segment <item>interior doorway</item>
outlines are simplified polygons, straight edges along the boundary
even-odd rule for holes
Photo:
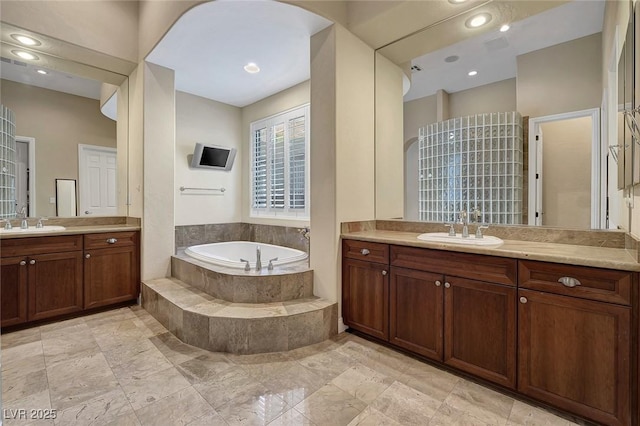
[[[117,216],[117,166],[116,149],[107,147],[78,144],[79,170],[79,216],[93,215],[106,216]]]
[[[529,224],[556,227],[586,229],[604,229],[606,217],[606,205],[602,200],[601,181],[602,171],[600,145],[600,109],[597,108],[586,110],[534,118],[530,119],[529,138]]]
[[[27,216],[32,217],[36,216],[35,168],[35,138],[22,136],[16,136],[16,160],[15,195],[16,199],[15,206],[15,210],[18,211],[25,205]]]

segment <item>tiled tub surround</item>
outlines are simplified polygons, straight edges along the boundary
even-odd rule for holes
[[[227,223],[225,224],[211,224],[176,226],[175,233],[176,254],[179,249],[201,244],[232,241],[251,241],[288,247],[304,251],[309,253],[309,240],[300,233],[300,228],[292,227],[266,225],[243,223]]]
[[[272,271],[247,271],[216,266],[188,257],[182,251],[172,258],[172,278],[147,281],[142,283],[142,306],[170,331],[184,342],[207,350],[243,354],[250,354],[290,350],[323,341],[336,334],[338,317],[337,304],[313,296],[313,273],[308,268],[305,261],[277,267]]]

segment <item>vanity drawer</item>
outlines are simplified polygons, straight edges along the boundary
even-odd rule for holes
[[[343,240],[343,257],[370,262],[388,264],[389,262],[389,246],[385,244],[354,240]]]
[[[72,235],[68,236],[49,236],[6,239],[1,240],[0,245],[1,257],[26,256],[49,253],[76,251],[82,250],[82,235]]]
[[[515,286],[517,271],[517,261],[513,259],[482,255],[400,246],[391,246],[391,265],[410,269],[426,271],[470,279]]]
[[[631,305],[631,287],[634,273],[630,272],[581,266],[522,260],[519,264],[519,287],[594,300],[626,305]]]
[[[137,232],[133,231],[128,232],[115,232],[91,234],[84,235],[84,244],[85,250],[94,249],[111,248],[118,247],[135,246],[137,239]]]

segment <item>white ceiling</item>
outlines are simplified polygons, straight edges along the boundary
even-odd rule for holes
[[[298,7],[279,2],[266,0],[248,1],[218,0],[197,6],[184,14],[146,58],[150,62],[175,70],[175,85],[177,90],[197,95],[239,107],[243,107],[309,79],[310,75],[310,36],[330,25],[330,21]],[[249,74],[242,68],[249,62],[255,62],[262,70],[256,74]]]
[[[605,0],[575,0],[568,3],[512,24],[510,30],[504,33],[496,31],[475,37],[414,59],[411,64],[421,66],[422,71],[412,73],[411,87],[403,100],[408,101],[431,95],[440,89],[452,93],[507,79],[516,77],[516,57],[523,54],[593,34],[601,32],[603,25]],[[461,59],[452,63],[446,63],[443,59],[456,54]],[[472,78],[466,74],[471,70],[478,70],[478,75]]]

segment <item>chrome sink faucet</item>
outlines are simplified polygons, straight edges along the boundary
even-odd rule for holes
[[[262,267],[261,262],[261,251],[260,246],[257,246],[256,249],[256,271],[260,271]]]
[[[23,229],[28,229],[28,225],[26,209],[26,205],[23,205],[21,209],[17,212],[17,214],[22,216],[22,219],[20,228]]]
[[[462,224],[463,225],[462,234],[461,233],[462,238],[467,238],[469,237],[468,224],[468,215],[467,211],[463,210],[461,210],[459,216],[461,225]]]

